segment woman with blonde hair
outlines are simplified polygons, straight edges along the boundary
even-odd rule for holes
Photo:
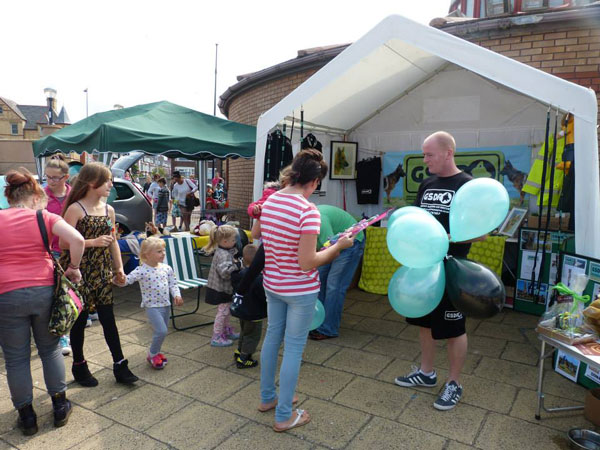
[[[120,285],[126,281],[120,252],[115,233],[115,213],[113,208],[105,202],[112,188],[112,175],[108,167],[98,162],[84,164],[75,180],[70,194],[65,204],[64,216],[66,221],[77,229],[85,238],[85,250],[81,263],[81,270],[83,281],[80,291],[85,301],[85,308],[73,327],[70,334],[73,357],[72,372],[76,382],[85,387],[97,387],[98,381],[90,372],[83,354],[84,332],[90,309],[96,309],[104,332],[104,337],[113,357],[113,373],[118,383],[131,384],[139,379],[128,369],[128,362],[123,355],[113,309],[114,304],[112,289],[113,274]],[[74,265],[69,252],[62,252],[61,263]]]
[[[6,175],[5,195],[11,207],[0,211],[0,221],[3,225],[3,242],[0,248],[0,340],[5,362],[7,379],[12,401],[19,414],[18,426],[26,436],[37,433],[37,417],[32,407],[33,391],[30,363],[32,333],[42,362],[46,387],[52,399],[54,414],[54,426],[59,427],[65,425],[71,412],[71,404],[66,398],[65,368],[59,345],[59,338],[49,333],[48,326],[54,294],[54,264],[46,249],[38,223],[38,214],[43,221],[50,241],[57,235],[71,254],[71,264],[64,266],[66,276],[74,282],[79,282],[81,278],[79,267],[84,247],[83,237],[60,216],[43,210],[46,202],[46,194],[27,169],[10,170]]]

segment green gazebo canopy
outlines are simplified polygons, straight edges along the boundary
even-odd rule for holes
[[[173,158],[178,157],[197,160],[207,160],[215,158],[239,157],[250,158],[255,156],[256,131],[255,127],[234,122],[212,116],[165,101],[98,113],[60,130],[33,143],[34,157],[48,156],[57,152],[67,153],[72,152],[80,153],[97,151],[101,153],[126,153],[137,150],[153,155],[162,155]]]

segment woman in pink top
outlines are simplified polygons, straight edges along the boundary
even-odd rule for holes
[[[47,185],[44,189],[48,199],[46,209],[50,212],[58,215],[62,215],[64,202],[70,192],[71,188],[67,183],[69,172],[69,168],[62,154],[56,154],[50,158],[45,167],[45,172]],[[55,236],[52,242],[51,248],[56,257],[60,257],[61,250],[58,244],[58,236]]]
[[[46,208],[50,212],[58,215],[62,215],[64,203],[71,189],[67,182],[69,172],[69,168],[63,155],[59,153],[50,158],[45,167],[45,172],[47,185],[44,189],[48,200]],[[63,355],[69,355],[71,351],[68,336],[61,336],[59,342]],[[50,246],[53,253],[56,258],[60,257],[61,250],[59,246],[59,240],[58,236],[54,236]]]
[[[272,194],[263,204],[259,221],[253,229],[256,237],[262,237],[265,253],[265,266],[263,270],[263,282],[267,298],[268,312],[268,327],[261,353],[261,403],[258,410],[263,412],[276,408],[274,430],[280,432],[309,423],[310,417],[306,411],[299,409],[292,411],[301,358],[315,310],[315,305],[320,288],[318,266],[329,263],[344,249],[353,246],[353,239],[346,236],[342,237],[336,244],[321,252],[316,253],[317,239],[320,229],[320,215],[318,209],[308,199],[328,170],[320,152],[313,149],[306,149],[297,154],[286,177],[285,188]],[[280,394],[277,398],[275,379],[279,348],[284,341],[284,350],[279,379]]]
[[[32,332],[42,362],[46,387],[52,399],[54,414],[54,426],[66,425],[72,406],[65,396],[66,387],[64,362],[58,344],[59,338],[49,333],[48,326],[54,291],[54,273],[52,261],[45,248],[37,221],[36,210],[44,208],[47,196],[28,170],[22,168],[7,173],[5,192],[10,208],[0,211],[0,221],[3,225],[3,244],[0,250],[0,345],[4,355],[7,379],[12,401],[19,414],[18,425],[26,436],[37,432],[37,418],[32,406],[33,393],[30,366],[31,337]],[[84,238],[58,215],[43,211],[42,215],[50,240],[56,235],[69,247],[72,257],[65,274],[75,283],[82,279],[78,268],[84,248]]]

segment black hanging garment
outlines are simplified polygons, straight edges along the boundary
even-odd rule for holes
[[[356,182],[357,196],[357,200],[358,204],[378,204],[379,202],[380,181],[382,166],[380,157],[374,157],[372,158],[362,160],[357,163],[357,178]]]
[[[285,137],[281,130],[276,130],[267,137],[267,143],[265,156],[264,175],[264,181],[274,181],[278,180],[281,169],[292,163],[293,157],[292,146],[289,138]]]
[[[315,136],[311,133],[310,133],[305,136],[307,137],[302,138],[301,145],[301,149],[313,148],[321,152],[322,154],[322,145]]]
[[[322,153],[322,145],[312,133],[308,133],[305,137],[301,138],[301,150],[312,148]],[[321,182],[320,181],[315,191],[321,191]]]

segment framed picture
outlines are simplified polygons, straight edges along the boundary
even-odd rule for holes
[[[513,207],[504,221],[499,230],[499,234],[506,235],[512,238],[516,233],[519,227],[526,216],[528,210],[525,208],[519,208]]]
[[[557,349],[557,353],[555,365],[555,371],[558,373],[575,382],[577,382],[578,373],[579,371],[580,361],[572,356],[565,353]]]
[[[330,166],[330,179],[347,180],[352,180],[356,179],[356,163],[358,146],[358,142],[331,141]]]

